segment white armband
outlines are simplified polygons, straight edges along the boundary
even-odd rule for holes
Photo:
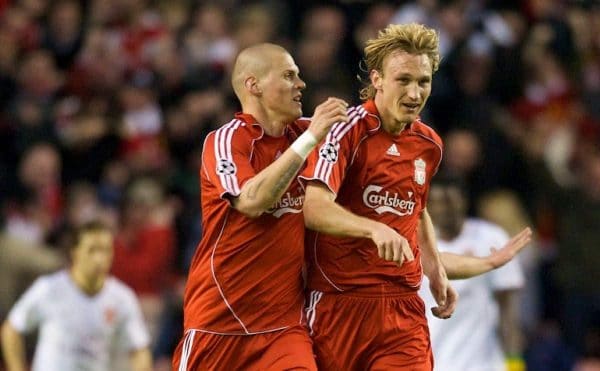
[[[303,134],[294,141],[290,147],[293,151],[299,155],[304,161],[317,144],[318,142],[312,133],[307,129]]]

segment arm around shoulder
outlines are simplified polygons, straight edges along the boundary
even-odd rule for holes
[[[246,182],[242,187],[240,194],[236,197],[231,197],[231,204],[236,210],[250,218],[257,218],[270,208],[278,201],[291,183],[303,164],[303,159],[291,149],[288,149],[275,161]]]

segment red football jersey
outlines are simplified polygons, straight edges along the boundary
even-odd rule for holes
[[[279,201],[268,211],[256,219],[248,218],[230,206],[228,198],[238,196],[244,183],[277,159],[297,137],[297,128],[307,125],[297,122],[286,129],[285,135],[278,137],[269,137],[251,115],[237,114],[235,119],[207,136],[204,144],[200,174],[203,236],[192,261],[184,299],[184,328],[222,334],[251,334],[271,331],[302,323],[303,292],[302,271],[304,255],[304,224],[302,210],[304,194],[300,183],[295,179]]]
[[[354,289],[381,294],[387,292],[410,291],[417,290],[421,283],[422,271],[416,233],[420,215],[426,203],[431,178],[437,170],[442,158],[442,141],[435,131],[418,120],[409,125],[398,135],[392,135],[383,130],[374,101],[367,101],[363,105],[349,108],[350,122],[335,125],[317,151],[312,153],[300,178],[304,181],[315,180],[326,184],[336,196],[336,202],[355,214],[379,221],[391,227],[408,240],[415,257],[414,262],[406,262],[400,267],[379,257],[377,249],[372,240],[361,238],[343,238],[307,231],[306,248],[309,259],[308,282],[309,289],[327,292],[340,292]]]

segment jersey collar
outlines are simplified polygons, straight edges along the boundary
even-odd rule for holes
[[[254,137],[257,139],[261,139],[266,135],[263,128],[253,115],[246,113],[240,111],[240,112],[235,113],[235,118],[249,125]],[[284,129],[284,135],[289,136],[291,131],[288,124]]]
[[[376,129],[380,129],[378,128],[382,126],[382,124],[378,110],[375,103],[373,99],[369,99],[362,105],[371,117],[376,117],[378,125]],[[412,132],[412,124],[417,121],[420,121],[420,116],[418,116],[413,123],[408,124],[404,129],[403,131]],[[373,130],[370,126],[369,131]]]
[[[367,112],[367,117],[372,118],[364,121],[367,123],[367,131],[368,135],[373,135],[381,128],[382,124],[378,111],[375,104],[373,100],[367,100],[362,106]]]
[[[255,139],[261,139],[264,135],[264,130],[257,120],[256,120],[254,116],[250,114],[242,112],[238,112],[233,116],[237,119],[247,124],[247,126],[250,131]]]

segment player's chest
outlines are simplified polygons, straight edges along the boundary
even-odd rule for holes
[[[407,136],[395,138],[385,135],[378,135],[373,137],[366,138],[357,149],[350,167],[350,172],[354,175],[353,179],[360,186],[364,188],[370,185],[376,185],[388,188],[392,188],[397,191],[401,190],[406,192],[421,193],[429,182],[437,163],[437,157],[430,145],[423,145],[423,141],[415,137]]]
[[[255,141],[252,147],[250,158],[250,162],[253,169],[257,172],[262,170],[271,164],[281,156],[289,147],[289,141],[286,136],[278,137],[277,138],[267,137]]]
[[[72,297],[67,297],[48,306],[45,314],[48,318],[50,323],[79,338],[86,339],[89,341],[101,341],[106,338],[111,336],[116,332],[120,318],[120,313],[118,309],[119,303],[115,300],[94,300],[94,298],[85,298],[74,294]]]

